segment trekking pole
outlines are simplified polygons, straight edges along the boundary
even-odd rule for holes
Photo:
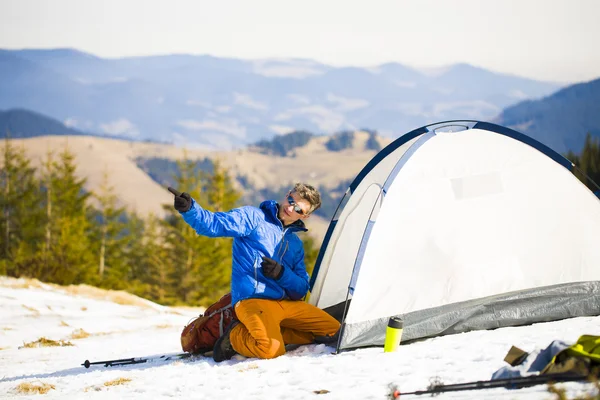
[[[425,390],[421,390],[410,392],[402,392],[396,388],[391,394],[390,398],[395,399],[409,395],[422,395],[429,394],[433,395],[447,392],[499,388],[516,389],[553,382],[562,382],[587,380],[589,376],[569,373],[562,373],[560,374],[536,375],[530,376],[482,381],[476,381],[454,384],[433,384]]]
[[[81,365],[88,369],[92,365],[99,365],[104,364],[105,367],[118,365],[122,365],[142,363],[146,362],[148,360],[141,358],[128,358],[126,359],[119,359],[103,361],[90,362],[89,360],[85,360],[85,362]]]
[[[90,362],[89,360],[85,360],[85,362],[81,365],[88,369],[92,365],[104,365],[104,367],[123,365],[137,364],[155,361],[156,360],[161,361],[165,361],[179,359],[184,359],[192,356],[192,353],[178,353],[180,354],[169,355],[165,355],[153,357],[142,357],[110,360]]]

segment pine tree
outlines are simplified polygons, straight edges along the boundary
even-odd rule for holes
[[[166,245],[162,227],[155,216],[151,215],[144,220],[135,214],[130,214],[128,218],[126,232],[125,258],[129,264],[129,273],[128,278],[129,286],[128,290],[137,295],[162,304],[176,304],[175,294],[169,284],[169,272],[173,267],[168,257],[169,251]]]
[[[309,275],[313,275],[312,274],[319,252],[320,248],[317,243],[317,241],[311,236],[306,234],[301,237],[303,244],[305,255],[305,259],[304,259],[307,271]]]
[[[596,185],[600,185],[600,138],[594,137],[588,132],[580,159],[580,169],[595,183],[589,182],[585,182],[592,191],[596,191],[600,190]]]
[[[564,156],[575,165],[579,168],[574,171],[574,173],[591,191],[598,193],[600,190],[600,164],[600,138],[594,137],[589,133],[587,133],[583,149],[581,155],[578,155],[570,151]]]
[[[1,212],[0,223],[0,273],[8,274],[14,276],[19,276],[23,272],[20,264],[27,263],[34,255],[36,243],[43,239],[43,213],[39,205],[41,194],[39,181],[35,177],[35,169],[26,157],[24,148],[15,148],[8,139],[5,139],[3,152],[2,163],[0,170],[0,208]]]
[[[166,219],[167,245],[169,249],[169,259],[173,267],[169,272],[166,283],[178,301],[187,304],[192,304],[193,300],[191,294],[198,283],[192,272],[194,263],[204,257],[204,251],[203,244],[207,244],[208,238],[200,236],[180,217],[178,212],[169,206],[170,217]],[[202,189],[206,174],[197,168],[197,164],[184,153],[184,159],[177,162],[180,176],[174,176],[177,188],[188,193],[202,205]]]
[[[44,264],[39,276],[41,280],[64,284],[92,282],[94,277],[94,258],[90,248],[90,224],[87,201],[91,193],[85,193],[84,186],[86,180],[77,178],[74,154],[66,147],[55,162],[50,154],[45,164],[45,171],[44,175],[47,193],[45,201],[47,216],[46,240],[42,245]]]
[[[113,187],[109,185],[108,172],[104,171],[101,185],[93,196],[98,202],[99,210],[93,213],[92,217],[94,221],[93,228],[93,249],[98,261],[97,278],[100,286],[113,289],[123,289],[127,287],[126,279],[128,275],[128,263],[124,256],[124,247],[127,240],[124,236],[125,226],[125,208],[118,206],[118,200]]]

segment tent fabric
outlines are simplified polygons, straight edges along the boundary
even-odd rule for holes
[[[327,233],[313,273],[310,302],[323,309],[343,305],[343,326],[338,349],[382,344],[388,319],[393,315],[405,318],[404,338],[415,339],[475,329],[485,329],[600,313],[600,200],[571,173],[572,163],[542,144],[518,132],[492,124],[473,121],[451,121],[421,128],[401,137],[384,149],[358,174],[338,208]],[[555,307],[558,301],[569,301],[567,311]],[[580,285],[587,290],[578,301]]]
[[[490,329],[564,319],[574,316],[591,316],[599,314],[600,302],[600,282],[578,282],[519,291],[482,298],[403,314],[404,326],[402,340],[405,343],[420,339],[475,330]],[[345,325],[341,344],[342,348],[352,347],[383,346],[385,338],[385,331],[389,318],[379,318],[355,324],[350,323]]]

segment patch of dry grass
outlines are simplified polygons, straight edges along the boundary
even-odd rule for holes
[[[55,347],[74,346],[71,342],[60,340],[57,341],[45,338],[46,337],[42,337],[37,340],[32,342],[26,343],[18,348],[26,348],[49,347]]]
[[[119,378],[117,379],[105,382],[103,385],[108,387],[109,386],[113,386],[122,385],[132,381],[132,379],[128,378]]]
[[[238,369],[238,372],[246,372],[250,370],[258,369],[260,367],[255,363],[251,363],[246,366],[242,366],[244,367]]]
[[[162,324],[160,325],[156,325],[155,328],[160,329],[166,329],[174,327],[172,326],[174,325],[166,324]]]
[[[36,309],[32,307],[30,307],[24,304],[22,304],[22,307],[29,311],[31,311],[34,315],[35,316],[39,316],[40,314],[40,312]]]
[[[51,384],[43,383],[38,384],[34,383],[25,382],[18,385],[15,389],[18,393],[25,394],[47,394],[50,390],[54,390],[55,386]]]
[[[17,289],[43,288],[45,284],[36,279],[28,278],[14,278],[4,277],[0,282],[1,286]]]
[[[2,276],[0,279],[0,286],[19,289],[44,288],[42,289],[54,288],[58,291],[73,295],[78,295],[83,297],[111,301],[117,304],[124,305],[130,305],[147,308],[153,308],[154,304],[150,301],[144,299],[124,291],[110,290],[103,289],[84,284],[76,285],[62,286],[51,283],[43,283],[36,279],[28,278],[15,278]],[[34,309],[23,306],[33,312]],[[88,308],[82,307],[83,312]],[[51,310],[51,306],[46,307]]]
[[[13,330],[13,328],[9,327],[2,327],[1,330],[6,331]]]
[[[101,391],[106,387],[122,385],[132,381],[132,379],[128,378],[119,378],[117,379],[105,382],[101,385],[97,385],[86,387],[83,392],[96,391]]]
[[[61,326],[69,327],[70,325],[63,320],[61,320],[60,325]]]
[[[9,347],[0,347],[0,351],[4,350],[9,349]]]
[[[90,336],[90,334],[84,330],[80,328],[81,329],[76,329],[71,335],[71,339],[81,339],[86,338]]]
[[[148,308],[152,308],[152,303],[139,297],[124,291],[106,290],[88,285],[82,284],[80,285],[71,285],[63,288],[68,294],[85,296],[86,297],[111,301],[117,304],[124,305],[130,305]]]

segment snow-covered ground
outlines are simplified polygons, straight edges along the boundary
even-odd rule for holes
[[[0,398],[25,398],[29,396],[64,399],[99,398],[145,399],[166,398],[207,399],[388,399],[393,385],[404,392],[425,389],[435,377],[447,384],[489,379],[494,371],[506,365],[502,360],[512,344],[526,351],[544,348],[553,340],[560,339],[572,344],[582,334],[600,334],[600,317],[588,317],[489,331],[478,331],[435,338],[401,346],[396,353],[384,353],[382,348],[361,349],[333,355],[333,348],[322,345],[303,346],[277,359],[265,360],[238,358],[218,364],[206,358],[111,367],[93,366],[87,369],[80,365],[87,359],[91,361],[180,353],[179,334],[184,325],[202,310],[163,307],[137,298],[87,287],[66,288],[29,281],[0,277]],[[547,386],[542,385],[518,390],[495,389],[440,394],[437,399],[551,399],[556,397],[547,391]],[[569,396],[580,395],[594,390],[591,384],[565,383],[557,386],[567,388]],[[73,345],[58,347],[23,347],[25,343],[34,342],[43,337]],[[25,388],[48,387],[46,394],[26,394]],[[425,397],[406,395],[403,399]]]

